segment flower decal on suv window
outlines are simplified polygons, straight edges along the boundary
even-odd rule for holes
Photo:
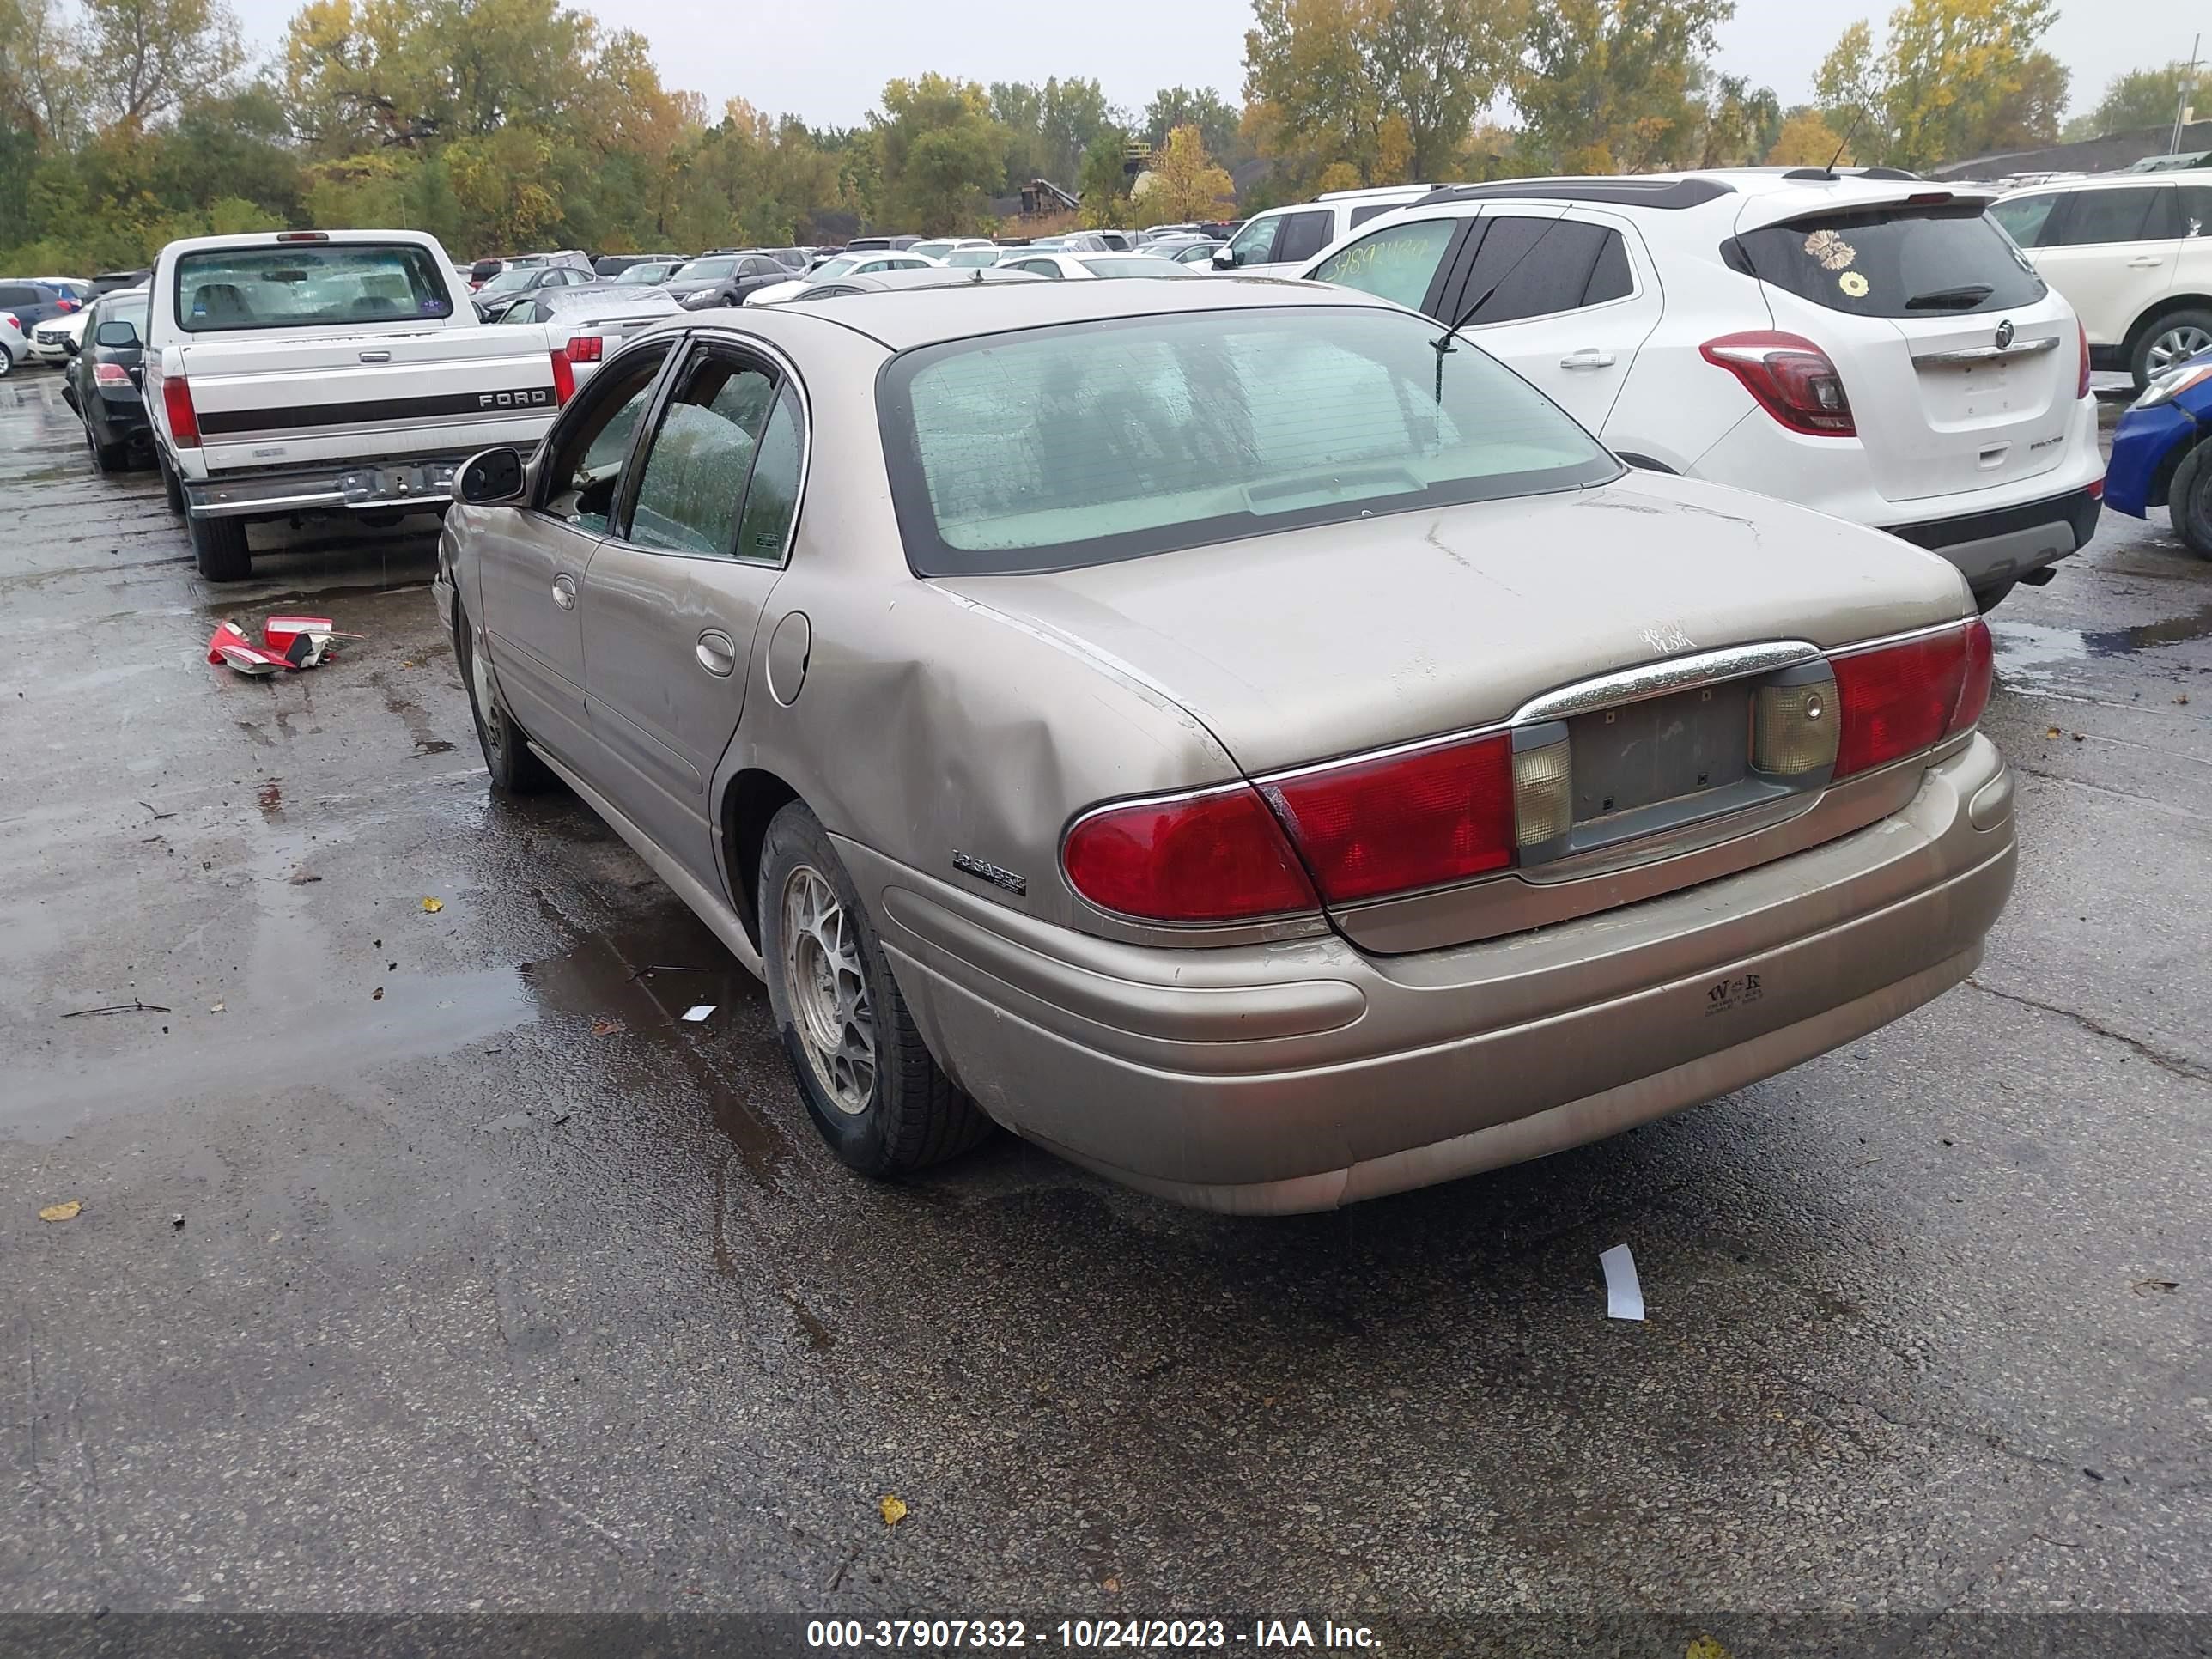
[[[1856,251],[1835,229],[1823,228],[1808,234],[1804,242],[1804,251],[1828,270],[1843,270],[1854,264],[1856,256]]]

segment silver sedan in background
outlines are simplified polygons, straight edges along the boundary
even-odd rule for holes
[[[1978,724],[1990,684],[1990,640],[1955,568],[1899,540],[1768,499],[1624,466],[1528,384],[1423,317],[1345,291],[1220,279],[953,287],[707,313],[633,340],[575,397],[532,458],[490,450],[465,467],[442,537],[436,605],[453,635],[495,793],[569,787],[624,837],[766,985],[801,1100],[836,1153],[859,1171],[896,1176],[965,1148],[995,1122],[1120,1181],[1196,1206],[1269,1213],[1323,1208],[1556,1151],[1706,1100],[1875,1030],[1971,974],[2014,879],[2011,777]]]

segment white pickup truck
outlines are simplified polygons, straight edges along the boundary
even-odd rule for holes
[[[339,230],[192,238],[167,244],[154,264],[144,392],[169,505],[186,514],[198,570],[209,580],[240,580],[250,573],[247,523],[321,513],[354,514],[380,524],[409,511],[443,509],[459,463],[485,447],[535,444],[574,386],[568,361],[550,352],[543,327],[483,325],[445,251],[431,235],[403,230]]]

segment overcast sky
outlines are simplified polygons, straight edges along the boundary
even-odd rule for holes
[[[1121,0],[1111,6],[1056,0],[813,0],[807,5],[751,4],[704,14],[694,0],[580,0],[607,22],[641,29],[653,43],[665,82],[704,93],[713,108],[738,95],[773,113],[792,111],[815,125],[856,124],[890,78],[934,70],[986,82],[1072,76],[1099,79],[1110,100],[1135,110],[1161,85],[1214,86],[1232,105],[1241,100],[1243,37],[1250,16],[1249,0]],[[2188,56],[2192,30],[2212,25],[2212,8],[2172,0],[2061,0],[2062,15],[2045,43],[2072,71],[2075,111],[2089,108],[2109,78],[2130,68]],[[1738,0],[1737,16],[1721,33],[1720,67],[1773,87],[1785,106],[1808,100],[1819,60],[1854,17],[1886,17],[1888,5],[1811,5],[1808,0]],[[295,5],[288,0],[233,0],[255,43],[273,53]]]

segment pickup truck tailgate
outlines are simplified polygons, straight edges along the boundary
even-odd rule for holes
[[[322,461],[418,457],[510,443],[527,445],[540,438],[560,406],[544,328],[526,325],[363,331],[344,337],[202,339],[182,346],[183,363],[210,474]]]

